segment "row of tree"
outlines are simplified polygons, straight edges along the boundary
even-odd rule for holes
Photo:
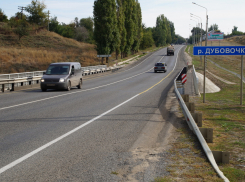
[[[156,23],[156,27],[153,28],[153,37],[156,44],[156,46],[161,46],[172,43],[175,39],[175,31],[174,24],[165,17],[163,16],[165,15],[159,15],[161,16],[157,17]]]
[[[158,18],[157,16],[156,27],[152,28],[146,28],[144,24],[142,24],[142,16],[140,4],[137,0],[95,0],[94,5],[94,38],[97,46],[97,50],[98,54],[110,54],[115,51],[117,58],[120,53],[122,58],[131,53],[138,52],[139,48],[144,49],[153,45],[160,46],[172,43],[175,39],[176,41],[174,24],[161,14]]]
[[[57,33],[61,35],[62,36],[69,38],[72,38],[78,41],[90,43],[94,43],[93,34],[93,29],[94,23],[93,25],[93,20],[91,17],[85,18],[83,18],[79,20],[77,16],[74,20],[74,21],[69,24],[61,23],[59,23],[57,17],[55,16],[50,19],[49,28],[49,30]]]
[[[189,36],[188,41],[188,43],[192,44],[194,41],[195,39],[195,43],[197,39],[199,42],[201,35],[200,37],[201,31],[203,36],[206,34],[206,31],[202,29],[201,29],[198,27],[193,27],[193,29],[191,31],[191,36]],[[234,26],[232,30],[231,34],[224,34],[224,35],[229,37],[230,36],[241,35],[245,35],[245,32],[238,31],[238,27]],[[208,28],[208,32],[212,31],[213,29],[216,32],[222,32],[219,28],[219,27],[216,23],[212,25]],[[195,36],[194,34],[195,31]]]
[[[139,51],[139,49],[144,49],[154,46],[152,45],[163,46],[181,40],[180,36],[175,35],[175,30],[173,22],[169,21],[163,14],[156,18],[156,27],[146,27],[142,22],[142,14],[140,4],[137,0],[95,0],[94,3],[93,17],[79,19],[77,16],[71,23],[67,24],[59,22],[56,16],[49,18],[49,14],[46,10],[45,12],[46,6],[43,1],[32,0],[30,5],[24,8],[25,12],[18,12],[12,17],[9,20],[2,10],[0,8],[0,22],[7,22],[9,27],[20,37],[27,35],[30,28],[28,30],[28,26],[46,27],[51,31],[55,32],[65,37],[76,39],[76,40],[95,44],[98,54],[108,55],[115,51],[117,59],[121,53],[121,59],[131,53],[135,53]],[[25,14],[26,11],[29,14]]]
[[[115,51],[116,53],[116,58],[118,58],[118,55],[121,54],[121,58],[127,56],[131,52],[138,52],[143,32],[142,29],[142,19],[140,3],[138,1],[132,0],[94,0],[94,8],[93,12],[94,18],[94,39],[96,43],[97,49],[97,54],[103,54],[108,55]]]

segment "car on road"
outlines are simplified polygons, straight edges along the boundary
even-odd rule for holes
[[[172,55],[174,55],[174,46],[170,45],[172,46],[168,46],[167,49],[167,56]]]
[[[160,62],[156,63],[155,62],[154,71],[155,73],[159,71],[166,72],[167,70],[167,64],[163,62],[164,63],[158,63]]]
[[[40,86],[42,91],[46,91],[48,89],[67,90],[68,92],[72,87],[76,87],[80,89],[82,88],[82,73],[81,66],[79,62],[60,62],[58,63],[52,63],[48,68],[41,79]]]

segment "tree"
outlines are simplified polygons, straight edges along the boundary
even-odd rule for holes
[[[46,4],[45,6],[44,2],[41,2],[37,0],[32,0],[31,4],[26,7],[26,11],[30,14],[28,17],[28,21],[29,23],[33,23],[38,25],[42,25],[42,26],[47,24],[48,21],[47,16],[48,18],[47,12],[44,12],[44,9],[46,9]]]
[[[3,10],[0,8],[0,22],[7,22],[8,20],[8,19]]]
[[[216,31],[219,30],[218,25],[216,24],[211,25],[208,29],[208,32],[212,30]]]
[[[51,18],[49,24],[49,30],[57,33],[57,31],[59,24],[58,20],[56,16],[55,16]]]
[[[175,35],[176,37],[176,42],[175,43],[179,44],[186,43],[186,39],[179,35]]]
[[[125,19],[126,38],[126,40],[127,40],[124,51],[124,55],[127,56],[127,54],[131,51],[133,43],[134,43],[135,24],[133,20],[133,12],[135,4],[135,1],[133,0],[124,0],[123,3]]]
[[[84,42],[89,38],[89,34],[88,30],[84,27],[77,27],[75,30],[75,37],[74,38],[78,41]]]
[[[18,19],[25,19],[26,21],[27,17],[24,13],[18,12],[15,14],[15,18]]]
[[[172,41],[173,43],[175,40],[175,30],[174,23],[172,22],[170,22],[170,28]]]
[[[166,24],[164,15],[159,15],[161,16],[157,17],[156,23],[156,27],[152,30],[154,30],[153,33],[153,38],[157,47],[162,46],[166,44],[166,39],[167,33],[166,28]]]
[[[118,33],[117,22],[116,9],[116,5],[115,0],[95,0],[94,3],[94,8],[93,12],[94,18],[94,37],[96,44],[97,55],[98,54],[110,55],[115,49],[116,45],[115,44],[116,40],[114,40],[119,38]],[[102,65],[103,63],[103,58],[102,60]]]
[[[79,24],[80,28],[81,27],[87,28],[86,29],[89,35],[87,36],[89,36],[86,40],[86,42],[90,43],[94,43],[94,39],[93,36],[94,32],[93,28],[94,26],[94,22],[92,17],[87,17],[89,18],[84,18],[80,19]]]
[[[74,38],[75,30],[73,24],[69,24],[67,25],[63,23],[64,24],[59,25],[58,28],[58,33],[63,36],[69,38]]]
[[[28,30],[29,26],[28,22],[24,19],[20,19],[22,20],[18,20],[15,26],[17,27],[14,29],[14,33],[18,35],[19,39],[19,40],[24,36],[25,36],[29,35]]]
[[[17,20],[13,15],[8,22],[8,25],[12,28],[16,26],[17,24]]]
[[[132,51],[134,52],[138,52],[139,49],[142,36],[143,32],[142,34],[142,15],[141,10],[140,3],[136,2],[135,7],[134,14],[133,18],[135,25],[135,29],[134,42],[132,46]]]
[[[234,26],[233,30],[232,28],[232,33],[233,33],[237,32],[238,27]]]
[[[117,25],[119,38],[117,43],[115,47],[116,53],[116,59],[118,59],[118,56],[121,52],[121,59],[123,54],[122,54],[124,51],[126,43],[126,30],[124,25],[125,21],[124,8],[123,10],[122,0],[118,0],[116,1],[117,3]]]
[[[92,17],[87,17],[89,18],[84,18],[80,19],[79,26],[84,27],[90,32],[93,32],[93,28],[94,24],[93,19]]]
[[[76,27],[79,27],[78,17],[75,17],[74,22]]]
[[[244,33],[240,31],[238,31],[238,27],[234,26],[234,28],[232,30],[232,35],[243,35]]]
[[[170,21],[166,18],[165,17],[166,27],[166,42],[167,44],[171,44],[172,43],[172,39],[170,25]]]
[[[153,46],[154,44],[154,42],[152,32],[152,28],[146,28],[144,24],[142,24],[143,36],[140,43],[140,47],[141,49],[145,49]]]

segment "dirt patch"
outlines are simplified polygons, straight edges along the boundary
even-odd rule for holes
[[[175,95],[173,87],[168,93],[166,103],[159,108],[161,109],[165,109],[165,113],[169,113],[165,120],[163,120],[160,112],[158,109],[151,120],[158,121],[153,123],[148,123],[142,131],[138,139],[130,149],[130,158],[124,158],[120,161],[117,171],[115,172],[120,179],[119,181],[158,181],[162,180],[173,181],[222,181],[217,175],[207,160],[205,155],[196,137],[189,129],[184,119]]]

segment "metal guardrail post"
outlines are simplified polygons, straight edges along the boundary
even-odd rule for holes
[[[193,78],[194,86],[195,94],[200,96],[200,93],[198,89],[198,80],[195,69],[194,64],[193,66]]]
[[[6,91],[5,90],[5,84],[2,84],[2,92]]]

